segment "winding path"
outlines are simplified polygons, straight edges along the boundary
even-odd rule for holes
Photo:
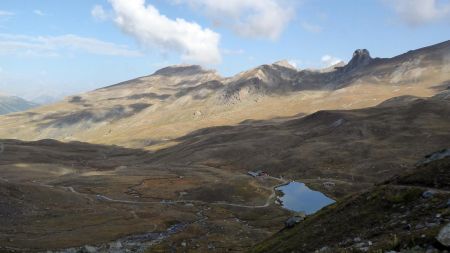
[[[283,182],[280,184],[276,185],[271,188],[272,193],[271,194],[264,205],[248,205],[231,203],[223,202],[208,202],[197,200],[173,200],[151,201],[137,201],[118,199],[111,198],[107,196],[99,194],[95,195],[96,199],[102,201],[117,203],[128,204],[169,204],[167,205],[174,204],[194,204],[211,205],[230,206],[235,207],[255,209],[260,208],[266,208],[270,206],[273,200],[276,196],[276,188],[286,184],[288,181],[277,178],[272,177],[268,177]],[[87,194],[78,192],[72,187],[60,187],[75,194],[92,196],[94,194]],[[49,187],[53,187],[55,186],[39,184],[40,185]]]
[[[208,202],[196,200],[177,200],[149,201],[137,201],[125,200],[115,199],[99,194],[95,196],[99,200],[110,202],[128,204],[194,204],[213,205],[228,206],[244,208],[249,208],[253,209],[269,207],[272,201],[276,196],[276,188],[283,185],[284,185],[288,182],[284,182],[273,187],[272,188],[272,192],[264,205],[247,205],[231,203],[223,202]],[[77,192],[71,187],[67,187],[70,191],[78,194],[83,194],[78,192]]]

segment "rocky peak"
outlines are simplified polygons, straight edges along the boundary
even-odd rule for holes
[[[357,49],[353,54],[352,61],[353,59],[358,60],[365,60],[369,59],[370,60],[372,59],[368,50],[366,49]]]
[[[353,54],[353,56],[349,63],[344,67],[344,70],[347,71],[351,71],[351,70],[365,66],[372,62],[373,58],[370,55],[369,51],[366,49],[357,49]]]
[[[153,75],[168,76],[186,76],[202,74],[210,73],[214,73],[214,71],[208,70],[203,69],[201,66],[197,65],[172,65],[174,66],[169,66],[156,71]]]
[[[288,60],[280,60],[282,61],[278,61],[272,64],[273,65],[282,67],[292,69],[297,69],[296,67],[291,64]]]

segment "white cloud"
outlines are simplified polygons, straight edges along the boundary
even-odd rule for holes
[[[171,19],[162,14],[152,5],[145,5],[145,0],[109,0],[115,13],[115,22],[120,29],[125,33],[131,35],[143,45],[147,47],[157,47],[164,51],[181,53],[183,61],[204,64],[218,64],[221,60],[221,56],[219,48],[220,35],[209,29],[203,28],[198,24],[193,22],[189,22],[181,18]]]
[[[342,62],[342,60],[336,57],[329,55],[324,55],[321,59],[322,64],[326,67],[329,67],[334,65],[340,62]]]
[[[45,16],[46,14],[42,11],[38,9],[34,9],[36,10],[33,10],[33,13],[39,16]]]
[[[0,54],[8,54],[24,56],[57,56],[62,54],[67,51],[80,51],[100,55],[123,56],[141,56],[140,52],[129,49],[125,46],[103,41],[97,39],[79,36],[70,34],[58,36],[33,36],[10,34],[0,34]]]
[[[91,13],[91,15],[96,19],[102,21],[106,20],[110,17],[109,16],[101,5],[96,5],[92,8]]]
[[[15,13],[9,11],[1,10],[0,11],[0,17],[11,16],[15,15]]]
[[[244,37],[277,39],[292,19],[294,15],[294,1],[288,0],[227,0],[223,1],[211,0],[174,0],[178,3],[186,3],[190,6],[202,12],[209,18],[213,20],[215,24],[225,26],[232,29],[237,34]]]
[[[448,1],[432,0],[384,0],[384,2],[394,10],[399,16],[401,20],[412,26],[417,26],[432,22],[443,19],[448,18],[450,19],[450,4]]]
[[[323,28],[321,26],[314,24],[313,24],[306,22],[302,22],[301,25],[302,28],[307,31],[313,33],[318,33],[322,32]]]

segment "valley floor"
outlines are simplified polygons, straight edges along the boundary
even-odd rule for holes
[[[117,250],[132,249],[164,251],[171,248],[198,251],[205,251],[209,249],[239,251],[249,248],[257,241],[265,238],[282,227],[284,220],[291,214],[274,204],[274,187],[285,182],[275,178],[255,179],[247,175],[205,166],[171,166],[156,168],[146,165],[146,152],[140,154],[124,149],[85,144],[39,143],[29,143],[14,141],[4,141],[4,150],[0,164],[1,179],[0,184],[0,245],[3,250],[36,252],[48,250],[75,249],[88,245],[92,248],[104,249],[121,245]],[[129,238],[133,235],[140,239],[135,242]],[[44,153],[48,162],[41,161]],[[51,160],[57,157],[64,159],[63,161]],[[168,233],[175,226],[176,230]]]

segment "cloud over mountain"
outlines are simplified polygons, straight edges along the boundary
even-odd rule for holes
[[[229,0],[225,1],[207,0],[176,0],[177,3],[186,3],[198,10],[206,16],[213,20],[215,24],[224,26],[230,28],[239,35],[244,37],[277,39],[292,19],[294,16],[294,5],[292,1],[278,0]]]
[[[428,0],[391,0],[387,1],[385,0],[385,3],[392,7],[402,20],[409,25],[413,26],[417,26],[432,22],[443,19],[450,19],[450,4],[448,1]]]
[[[201,27],[198,23],[190,22],[180,18],[172,19],[162,14],[151,4],[146,5],[145,0],[109,0],[114,11],[114,20],[117,26],[125,33],[133,37],[142,45],[149,48],[158,48],[165,52],[176,52],[181,54],[183,61],[204,64],[218,64],[221,60],[221,56],[219,48],[220,35],[210,29]]]

